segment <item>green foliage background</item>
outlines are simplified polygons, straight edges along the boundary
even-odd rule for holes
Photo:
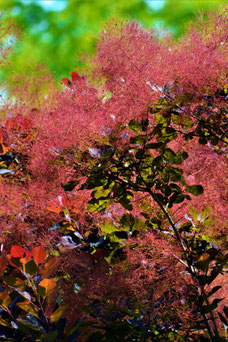
[[[225,0],[212,0],[208,1],[204,0],[199,1],[193,0],[162,0],[158,1],[150,0],[117,0],[113,1],[107,0],[89,0],[85,1],[81,0],[1,0],[0,5],[0,11],[5,10],[9,16],[13,17],[23,33],[17,48],[16,54],[12,58],[13,65],[18,71],[22,70],[24,65],[36,63],[46,65],[51,72],[54,72],[58,79],[69,75],[72,70],[77,68],[80,64],[79,60],[80,55],[89,54],[94,51],[98,34],[102,27],[102,25],[109,17],[130,18],[136,19],[148,28],[152,26],[166,28],[170,31],[177,37],[183,34],[185,25],[189,20],[194,18],[194,13],[200,10],[203,14],[206,10],[219,8],[220,5],[225,3]]]

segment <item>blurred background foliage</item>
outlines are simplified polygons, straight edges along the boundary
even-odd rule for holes
[[[96,39],[103,23],[110,17],[116,17],[124,19],[134,18],[148,28],[154,25],[157,29],[162,28],[172,32],[175,38],[181,36],[184,32],[184,27],[189,20],[194,18],[194,13],[200,11],[204,13],[208,10],[218,9],[220,5],[225,3],[225,0],[162,0],[158,1],[152,0],[32,0],[0,0],[0,11],[6,11],[5,18],[12,17],[19,26],[22,34],[16,48],[15,52],[11,57],[12,64],[16,73],[26,69],[26,65],[45,65],[59,80],[63,77],[69,77],[71,71],[80,67],[80,56],[92,53],[96,45]],[[4,79],[7,74],[6,71],[0,73]],[[8,74],[12,71],[8,69]]]

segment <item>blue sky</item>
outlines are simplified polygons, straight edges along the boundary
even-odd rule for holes
[[[60,11],[64,9],[67,5],[68,0],[36,0],[35,2],[40,5],[46,10],[49,11],[54,11],[52,10],[59,11]],[[163,8],[164,5],[166,0],[145,0],[145,1],[152,10],[158,11]],[[29,4],[30,3],[34,1],[32,0],[21,0],[21,2]]]

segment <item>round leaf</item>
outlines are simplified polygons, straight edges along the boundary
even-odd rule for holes
[[[54,290],[56,286],[56,282],[52,279],[43,279],[39,284],[37,288],[38,293],[44,298],[48,296]]]
[[[23,258],[26,254],[26,252],[21,246],[15,245],[11,247],[10,253],[13,258]]]
[[[193,186],[188,186],[186,187],[186,191],[189,192],[194,195],[197,196],[201,194],[203,194],[203,187],[200,185],[191,185]]]
[[[45,261],[46,256],[46,252],[44,248],[40,246],[33,248],[31,252],[31,257],[32,255],[33,259],[37,265],[43,263],[44,259]]]

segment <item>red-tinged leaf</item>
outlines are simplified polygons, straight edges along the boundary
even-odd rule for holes
[[[56,286],[56,282],[52,279],[43,279],[39,284],[37,288],[38,293],[44,298],[48,296],[49,294],[53,292]]]
[[[7,265],[5,261],[5,259],[4,261],[1,257],[0,260],[0,275],[1,277],[4,273]]]
[[[71,87],[72,84],[69,79],[65,78],[61,78],[63,79],[61,80],[64,85],[68,87]]]
[[[50,276],[53,271],[55,271],[59,263],[59,259],[57,257],[53,257],[53,258],[47,261],[43,267],[42,272],[41,270],[41,274],[42,278],[46,278]]]
[[[6,284],[14,287],[22,291],[24,290],[26,285],[25,281],[19,278],[14,277],[10,275],[9,276],[5,276],[3,279],[4,283],[6,283]]]
[[[7,254],[7,259],[12,266],[18,268],[23,268],[23,266],[18,258],[13,258],[11,254]]]
[[[66,207],[69,205],[69,201],[67,196],[62,196],[61,200],[61,204]]]
[[[71,73],[72,83],[78,82],[76,81],[81,79],[81,77],[77,72],[73,72]]]
[[[33,248],[30,254],[33,258],[33,259],[37,265],[43,263],[44,259],[45,261],[46,256],[46,252],[44,248],[44,247],[39,246],[34,248]]]
[[[62,210],[63,209],[52,205],[48,206],[47,205],[47,210],[51,212],[53,212],[59,214]]]
[[[12,246],[10,252],[11,256],[14,258],[22,258],[26,255],[26,251],[20,246],[16,245],[14,246]]]
[[[1,143],[0,144],[0,154],[5,154],[8,150],[8,148],[3,145],[5,144]],[[0,141],[1,139],[1,130],[0,132]]]

